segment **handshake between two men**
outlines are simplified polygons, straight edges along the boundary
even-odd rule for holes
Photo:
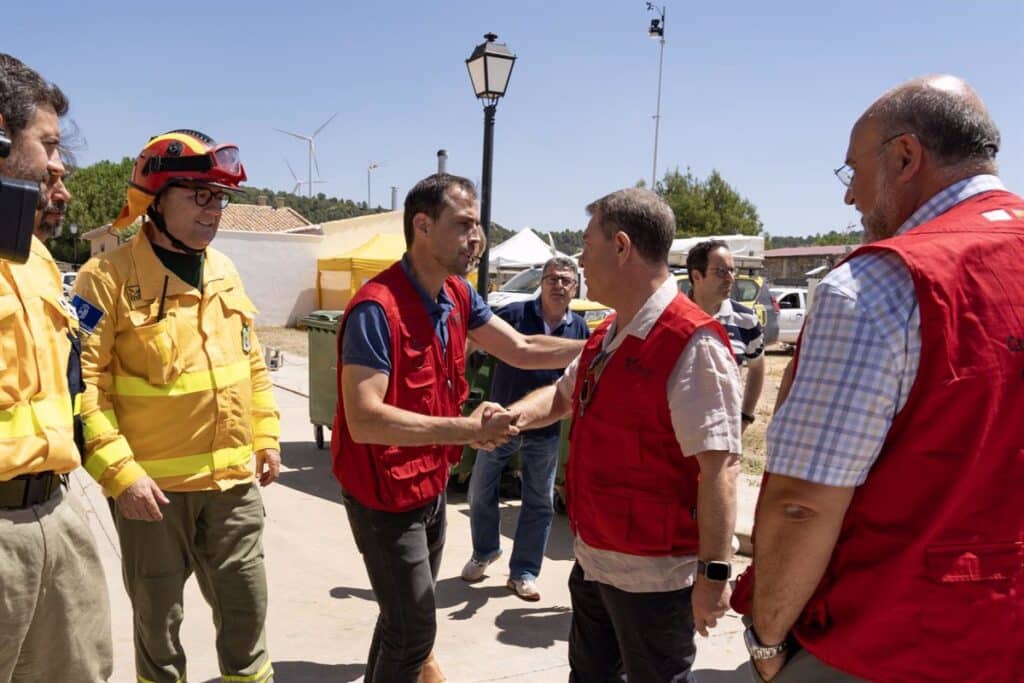
[[[477,438],[469,443],[474,448],[490,451],[506,443],[521,432],[518,426],[519,414],[509,410],[497,403],[484,401],[467,417],[478,426]]]

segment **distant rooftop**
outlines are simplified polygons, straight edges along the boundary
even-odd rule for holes
[[[259,204],[241,204],[229,203],[222,212],[219,230],[238,232],[267,233],[320,233],[320,229],[295,210],[289,207],[274,208],[274,206]],[[86,240],[94,239],[110,232],[110,222],[83,234],[82,238]],[[137,219],[133,225],[141,220]]]
[[[764,254],[765,258],[789,257],[800,256],[841,256],[850,252],[859,245],[855,244],[851,245],[810,246],[804,247],[789,247],[766,250]]]
[[[231,203],[223,210],[219,230],[267,233],[298,232],[310,229],[311,223],[295,210],[289,207],[276,208],[270,205],[248,204],[237,204]]]

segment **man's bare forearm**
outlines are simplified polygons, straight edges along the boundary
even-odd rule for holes
[[[420,446],[436,444],[468,444],[478,436],[480,427],[479,422],[468,417],[437,417],[420,414],[382,403],[362,419],[353,419],[353,415],[347,415],[349,429],[354,441],[361,443],[400,446]]]
[[[706,560],[727,560],[732,554],[731,543],[736,521],[736,483],[739,471],[739,457],[722,451],[708,451],[696,455],[700,464],[700,477],[698,487],[697,514],[699,534],[699,558]]]
[[[818,585],[830,559],[848,505],[855,489],[822,485],[780,475],[772,475],[765,478],[756,514],[757,533],[754,552],[754,564],[756,568],[752,615],[755,630],[762,643],[776,644],[785,638]]]
[[[742,412],[749,415],[754,415],[756,410],[756,406],[763,390],[765,371],[765,361],[763,355],[759,360],[748,367],[742,404]]]
[[[563,369],[568,366],[577,355],[582,351],[585,341],[570,339],[548,335],[538,334],[523,337],[523,344],[517,346],[514,359],[505,362],[523,369]]]
[[[518,417],[516,424],[520,430],[535,429],[550,425],[568,415],[571,409],[571,402],[562,395],[555,384],[535,390],[519,401],[508,406],[508,410]]]

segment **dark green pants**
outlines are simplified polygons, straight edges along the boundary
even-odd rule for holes
[[[183,616],[183,584],[194,572],[202,592],[212,609],[217,633],[216,645],[222,677],[233,682],[265,683],[274,677],[265,642],[265,623],[267,595],[262,545],[264,510],[257,484],[244,484],[228,490],[180,493],[166,492],[171,504],[160,507],[164,517],[161,522],[127,520],[113,505],[122,553],[124,583],[133,606],[136,670],[140,683],[177,683],[186,680],[186,658],[178,636]]]

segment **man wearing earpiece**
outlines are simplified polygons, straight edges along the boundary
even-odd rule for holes
[[[195,130],[174,130],[152,138],[137,157],[126,203],[113,227],[120,230],[145,215],[141,230],[130,242],[87,263],[77,277],[73,301],[82,323],[86,468],[110,498],[121,545],[124,582],[133,605],[137,677],[142,681],[169,683],[186,680],[186,660],[178,635],[182,619],[184,583],[193,572],[214,613],[218,659],[224,680],[264,683],[274,677],[265,642],[266,582],[261,544],[264,512],[259,489],[278,478],[280,418],[253,325],[255,310],[231,261],[211,248],[229,193],[246,179],[236,145],[219,143]]]
[[[62,288],[55,262],[43,242],[33,236],[26,263],[0,259],[0,681],[30,683],[37,681],[107,681],[113,669],[108,595],[103,570],[85,514],[62,485],[64,475],[80,466],[80,456],[74,442],[71,394],[66,373],[78,322],[62,304]],[[68,112],[68,100],[61,90],[11,55],[0,55],[0,176],[39,183],[43,201],[54,195],[53,179],[62,176],[60,118]],[[0,230],[13,230],[6,217],[0,214]]]

